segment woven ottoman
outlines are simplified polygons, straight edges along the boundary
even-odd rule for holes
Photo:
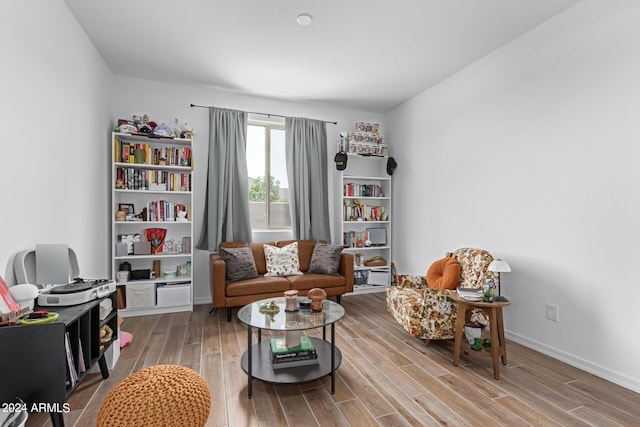
[[[97,427],[133,426],[204,426],[208,418],[211,405],[211,395],[207,384],[201,376],[191,369],[175,365],[157,365],[135,372],[117,384],[106,396],[100,407],[97,419]]]

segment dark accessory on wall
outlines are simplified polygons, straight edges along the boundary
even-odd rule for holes
[[[334,160],[336,164],[336,169],[338,170],[342,170],[346,169],[347,163],[347,154],[344,152],[338,152],[335,157]]]
[[[397,163],[393,157],[389,157],[387,163],[387,173],[390,175],[392,175],[394,170],[397,166]]]

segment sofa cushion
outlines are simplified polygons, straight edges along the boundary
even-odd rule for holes
[[[346,282],[345,277],[340,275],[334,276],[323,274],[310,273],[308,272],[301,276],[295,276],[287,277],[287,279],[290,283],[291,289],[304,291],[314,288],[320,288],[327,290],[328,288],[345,286]]]
[[[460,279],[460,266],[455,258],[451,257],[446,257],[434,262],[428,269],[426,279],[428,288],[441,290],[446,289],[454,289],[458,286]]]
[[[258,274],[263,274],[267,272],[266,268],[265,255],[263,246],[264,244],[275,246],[275,242],[272,241],[268,242],[253,243],[243,242],[224,242],[220,243],[219,248],[229,248],[246,247],[250,247],[253,253],[256,269]]]
[[[300,268],[298,253],[298,242],[294,242],[290,244],[282,247],[268,245],[264,245],[264,249],[267,271],[265,274],[266,277],[281,276],[302,275]]]
[[[334,275],[338,275],[338,271],[339,267],[341,254],[344,248],[343,246],[331,245],[316,242],[309,266],[308,272],[313,273]]]
[[[226,296],[233,297],[252,295],[268,294],[275,292],[282,292],[283,295],[285,291],[290,289],[290,283],[285,277],[267,277],[260,275],[256,278],[238,282],[232,282],[227,284],[226,289]]]
[[[316,243],[328,243],[323,240],[284,240],[277,243],[277,247],[283,247],[295,242],[297,242],[298,246],[298,253],[299,259],[300,271],[304,272],[308,271],[313,252],[315,247]]]
[[[230,282],[255,278],[258,276],[252,250],[248,247],[240,247],[238,248],[219,248],[219,253],[225,262],[226,264],[226,280]]]

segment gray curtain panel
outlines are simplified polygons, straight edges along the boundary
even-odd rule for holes
[[[285,147],[287,170],[289,185],[289,202],[294,239],[318,239],[331,241],[328,203],[327,140],[325,122],[311,119],[286,117],[285,122]]]
[[[220,242],[229,241],[251,241],[251,231],[248,196],[248,176],[246,160],[247,113],[242,111],[209,107],[209,150],[207,172],[206,196],[202,232],[197,248],[205,250],[216,251]]]

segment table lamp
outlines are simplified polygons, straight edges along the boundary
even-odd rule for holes
[[[494,301],[508,301],[508,299],[502,296],[501,297],[500,286],[501,281],[500,278],[500,274],[503,272],[511,272],[511,268],[507,262],[501,259],[495,259],[489,264],[488,269],[489,271],[494,272],[498,274],[498,296],[494,296]]]

